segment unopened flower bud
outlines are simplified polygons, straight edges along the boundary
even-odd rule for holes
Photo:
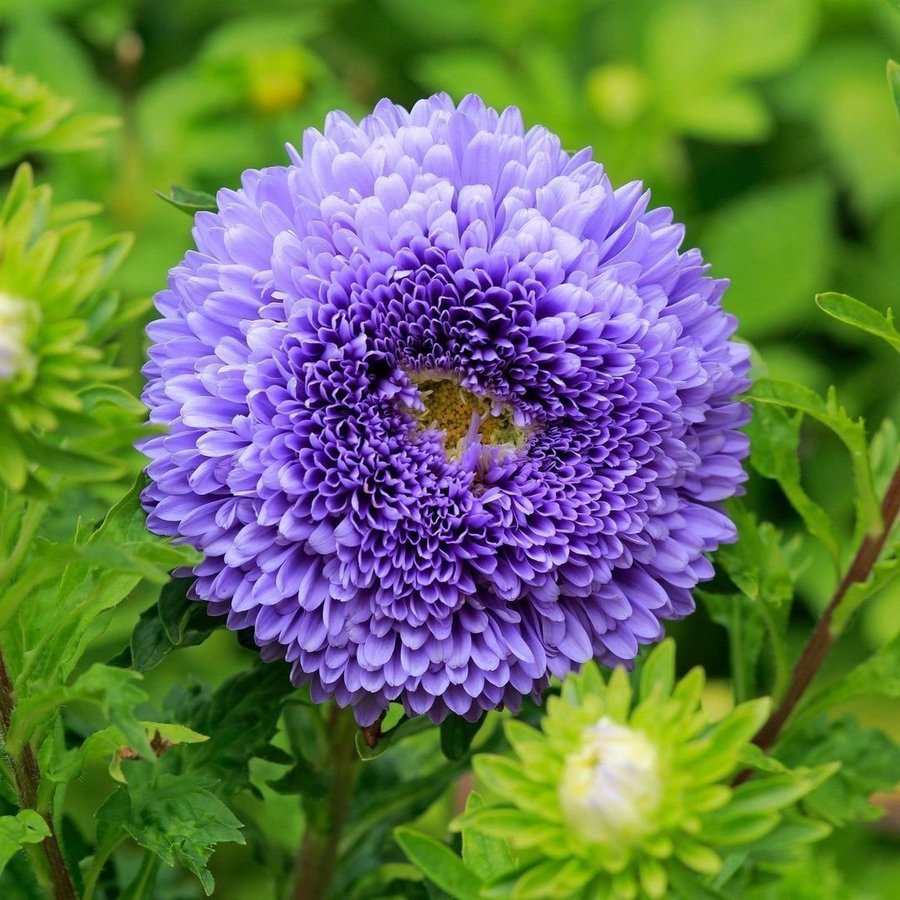
[[[34,365],[34,359],[28,347],[28,340],[30,329],[30,321],[33,315],[32,305],[23,300],[0,292],[0,382],[12,381],[18,374]]]
[[[560,798],[563,811],[570,825],[588,841],[610,844],[630,844],[650,832],[661,798],[662,792],[657,749],[642,732],[614,722],[611,718],[605,716],[584,732],[581,746],[567,758],[560,787]]]

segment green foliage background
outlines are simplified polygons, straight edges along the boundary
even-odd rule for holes
[[[475,90],[493,105],[518,104],[528,121],[555,129],[572,150],[590,143],[615,183],[640,177],[688,228],[688,243],[701,246],[715,274],[733,279],[725,304],[741,318],[741,333],[767,361],[757,373],[799,381],[821,392],[836,382],[844,406],[865,417],[870,436],[886,416],[900,414],[893,350],[820,314],[812,298],[824,290],[846,292],[882,310],[900,294],[900,132],[885,79],[885,60],[900,57],[900,14],[889,0],[441,0],[257,0],[253,5],[233,0],[0,0],[1,60],[76,101],[78,112],[117,116],[122,122],[101,150],[36,160],[36,179],[51,183],[58,200],[98,200],[105,206],[95,225],[104,234],[133,231],[136,242],[115,283],[126,297],[143,298],[157,290],[189,244],[190,221],[154,195],[174,184],[207,191],[237,184],[240,170],[284,162],[283,147],[337,106],[361,116],[383,95],[407,104],[437,89],[459,96]],[[210,863],[222,898],[275,897],[286,880],[302,826],[298,800],[267,787],[267,781],[289,777],[277,763],[256,758],[249,770],[220,775],[258,788],[233,800],[254,847],[224,844]],[[821,846],[823,880],[847,880],[847,897],[887,897],[900,879],[895,830],[847,832]],[[166,658],[143,685],[158,708],[168,693],[170,709],[189,710],[195,679],[217,687],[248,664],[234,636],[217,631],[206,644]],[[827,430],[805,425],[800,446],[806,490],[844,527],[837,539],[849,549],[854,496],[845,451]],[[900,588],[896,582],[869,603],[828,665],[834,676],[900,632]],[[788,641],[799,645],[834,587],[827,554],[810,543],[795,546],[791,566],[801,571]],[[702,662],[712,675],[728,675],[726,633],[702,612],[676,630],[680,669]],[[106,662],[125,643],[150,596],[137,594],[116,612],[110,629],[84,662]],[[800,529],[777,489],[757,478],[750,485],[750,506],[791,534]],[[89,832],[97,797],[109,791],[106,772],[89,770],[69,791],[82,799],[82,827]],[[847,709],[900,739],[900,704],[868,701]],[[131,373],[124,385],[139,392],[143,320],[127,330],[118,362]],[[199,897],[200,885],[183,872],[164,869],[159,879],[165,897]],[[422,822],[445,823],[451,797],[440,798]],[[103,512],[76,493],[69,502],[83,514]],[[886,474],[897,433],[882,437]],[[766,571],[777,572],[778,560],[762,547]],[[799,875],[793,897],[809,896]],[[0,169],[5,189],[13,174]]]

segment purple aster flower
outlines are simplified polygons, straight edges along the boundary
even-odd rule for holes
[[[684,233],[667,208],[648,209],[649,195],[638,182],[614,190],[588,149],[570,156],[544,127],[525,131],[517,108],[498,113],[471,95],[458,104],[439,94],[407,110],[383,100],[359,125],[338,111],[327,118],[324,133],[309,129],[287,166],[244,172],[240,191],[220,190],[217,213],[198,213],[191,250],[157,296],[145,402],[167,433],[144,442],[151,482],[144,495],[150,529],[194,544],[206,558],[196,569],[195,595],[234,629],[251,628],[265,658],[284,657],[315,698],[352,706],[360,724],[372,723],[392,700],[439,722],[450,711],[474,719],[484,710],[518,703],[594,657],[609,665],[633,660],[640,645],[660,640],[663,622],[692,611],[691,589],[713,573],[705,554],[735,534],[719,503],[740,489],[748,408],[732,398],[747,386],[747,349],[729,341],[736,323],[719,305],[727,282],[709,278],[699,251],[678,252]]]

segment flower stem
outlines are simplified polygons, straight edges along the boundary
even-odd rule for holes
[[[832,631],[831,624],[835,613],[845,598],[851,586],[868,578],[884,547],[900,510],[900,465],[898,465],[882,502],[881,513],[882,522],[878,531],[866,535],[855,556],[818,623],[795,666],[784,698],[754,738],[754,742],[765,751],[772,746],[818,671],[834,643],[835,637]]]
[[[320,815],[308,815],[304,833],[296,864],[293,900],[326,900],[338,860],[341,835],[348,816],[354,789],[359,759],[355,745],[355,733],[358,727],[350,709],[342,710],[335,705],[330,712],[328,724],[328,738],[325,757],[320,762],[331,774],[331,787]]]
[[[55,900],[76,900],[76,893],[61,850],[50,809],[39,809],[38,792],[41,778],[39,767],[30,744],[26,743],[20,754],[10,758],[17,794],[22,808],[33,809],[40,814],[48,826],[49,834],[43,841],[42,845],[48,864]],[[0,646],[0,727],[5,742],[15,705],[13,687]]]

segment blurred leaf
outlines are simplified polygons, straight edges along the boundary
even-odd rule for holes
[[[871,307],[847,295],[830,292],[816,295],[816,302],[823,311],[840,321],[882,338],[896,350],[900,351],[900,336],[893,323],[892,309],[888,309],[885,316]]]
[[[888,80],[898,112],[900,114],[900,64],[893,60],[888,60],[887,69]]]
[[[727,895],[721,893],[717,890],[706,885],[703,878],[683,865],[677,863],[667,867],[667,871],[672,887],[678,891],[675,895],[681,900],[728,900]]]
[[[56,95],[31,75],[17,75],[11,67],[0,66],[0,166],[6,166],[36,152],[68,152],[93,148],[100,145],[105,134],[118,124],[112,117],[81,115],[72,117],[72,102]]]
[[[129,786],[121,786],[105,801],[95,816],[107,830],[122,829],[141,846],[157,855],[168,865],[182,864],[198,877],[207,896],[213,892],[214,880],[206,865],[216,844],[222,842],[245,843],[240,830],[242,825],[225,804],[209,790],[216,783],[213,779],[184,775],[160,774],[156,779],[147,774],[141,782],[135,778]]]
[[[465,865],[480,878],[484,880],[492,880],[504,873],[515,870],[518,866],[518,860],[504,838],[486,834],[471,822],[462,826],[462,854]],[[468,797],[465,814],[469,815],[484,808],[484,802],[474,790]]]
[[[85,454],[73,449],[56,447],[34,439],[28,433],[19,435],[20,442],[28,454],[30,461],[56,476],[62,476],[73,481],[115,481],[128,473],[127,467],[106,456]]]
[[[200,211],[218,212],[216,196],[205,192],[187,189],[173,184],[169,194],[158,191],[155,192],[159,197],[176,208],[193,216]]]
[[[833,616],[830,628],[831,634],[835,636],[841,633],[849,620],[855,612],[864,602],[890,584],[900,575],[900,544],[893,547],[890,555],[874,565],[869,575],[864,581],[856,582],[850,586]]]
[[[21,491],[27,482],[28,476],[28,461],[12,426],[8,423],[0,410],[0,482],[13,491]]]
[[[779,743],[778,754],[788,765],[812,766],[833,762],[839,763],[840,767],[836,774],[806,797],[804,804],[809,811],[836,826],[851,822],[878,819],[882,812],[869,801],[874,792],[894,790],[900,778],[900,747],[879,730],[862,728],[853,717],[845,716],[836,721],[820,716],[790,730]]]
[[[743,81],[780,71],[798,58],[812,38],[815,21],[815,7],[811,0],[759,0],[752,4],[725,4],[712,0],[667,0],[656,7],[646,23],[647,62],[665,114],[681,131],[702,138],[720,140],[758,140],[766,136],[771,126],[771,115],[758,95],[742,85]],[[772,21],[778,21],[778,29],[772,29]]]
[[[897,162],[897,118],[892,115],[890,97],[885,91],[883,78],[885,53],[883,45],[853,35],[841,40],[824,42],[819,50],[802,66],[798,67],[776,88],[787,112],[805,123],[820,139],[843,184],[851,189],[853,208],[869,218],[900,196],[900,167]]]
[[[15,815],[8,815],[0,816],[0,874],[5,869],[10,860],[25,844],[38,843],[44,840],[50,833],[47,823],[39,813],[30,809],[22,809]]]
[[[269,787],[277,793],[302,796],[305,800],[318,801],[327,796],[329,792],[329,784],[307,759],[302,759],[293,765],[281,778],[267,782]]]
[[[801,705],[795,721],[804,721],[847,701],[860,697],[878,695],[894,698],[900,697],[900,635],[898,635],[846,675],[815,693]]]
[[[724,296],[724,307],[738,316],[742,335],[752,339],[788,328],[808,318],[810,312],[809,299],[828,278],[832,238],[831,231],[830,191],[823,181],[814,179],[757,189],[725,206],[709,220],[703,234],[704,255],[714,266],[714,274],[731,279],[731,286]]]
[[[395,829],[394,834],[396,840],[407,857],[420,868],[429,879],[457,900],[479,900],[481,893],[481,880],[465,866],[461,859],[445,845],[426,835],[409,828],[403,827]]]
[[[62,96],[71,97],[94,110],[110,110],[114,108],[111,90],[105,87],[95,73],[85,50],[69,31],[59,25],[41,8],[43,4],[35,3],[28,6],[27,14],[20,17],[9,30],[4,45],[4,60],[19,72],[32,74]]]
[[[756,685],[756,673],[766,628],[758,605],[748,601],[748,597],[738,594],[718,594],[700,590],[695,593],[706,608],[712,620],[727,630],[729,642],[729,672],[732,682],[735,702],[742,702],[754,696]]]

